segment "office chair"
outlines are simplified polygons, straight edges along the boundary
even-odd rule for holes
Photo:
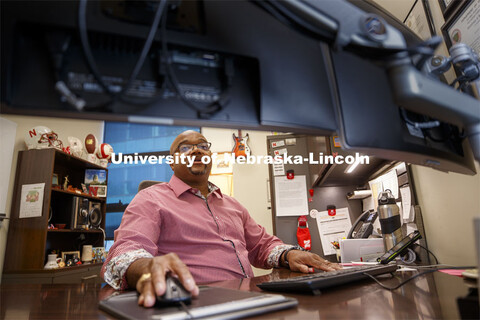
[[[138,187],[138,191],[140,191],[144,189],[154,185],[156,184],[165,183],[161,181],[148,180],[144,180],[142,181],[141,181]]]

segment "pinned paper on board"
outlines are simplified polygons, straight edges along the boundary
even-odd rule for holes
[[[337,208],[334,216],[329,215],[328,210],[324,211],[316,212],[315,215],[317,223],[319,233],[322,244],[322,248],[325,255],[336,254],[336,251],[332,244],[335,241],[339,243],[341,239],[346,238],[348,233],[352,226],[351,222],[348,208]]]
[[[306,177],[305,175],[295,176],[295,179],[289,179],[285,176],[274,176],[275,196],[275,200],[276,216],[295,216],[306,215],[309,213],[307,196]]]
[[[401,197],[402,201],[402,217],[404,222],[413,222],[413,216],[412,211],[413,209],[411,205],[411,194],[410,187],[407,186],[405,187],[400,188]]]
[[[273,166],[273,175],[276,176],[284,176],[285,174],[285,170],[283,161],[278,163],[274,163]]]
[[[275,148],[285,146],[285,141],[283,140],[279,140],[275,141],[272,141],[271,144],[272,148]]]
[[[280,148],[282,149],[278,149],[274,150],[274,156],[281,156],[286,155],[288,151],[287,150],[286,148]]]

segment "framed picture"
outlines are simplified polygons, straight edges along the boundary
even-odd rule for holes
[[[59,184],[59,175],[57,174],[53,174],[52,177],[52,186],[58,186]]]
[[[100,263],[104,262],[106,258],[105,253],[105,247],[94,247],[93,249],[94,259],[94,263]]]
[[[417,34],[421,39],[426,40],[430,38],[437,33],[436,31],[431,12],[428,0],[416,0],[410,11],[404,21],[404,24]]]
[[[75,264],[73,262],[74,262],[75,258],[79,260],[80,260],[80,251],[70,251],[68,252],[62,252],[62,260],[68,265],[67,261],[68,262],[70,260],[72,261],[72,264],[69,265]]]
[[[90,169],[86,169],[85,172],[85,179],[84,183],[86,184],[93,185],[106,185],[107,183],[107,175],[106,170]]]
[[[89,190],[88,194],[95,197],[106,197],[107,195],[107,186],[105,185],[91,185],[87,188],[89,188]]]
[[[462,0],[438,0],[441,8],[442,13],[446,21],[449,18],[457,6],[461,4],[464,1]]]
[[[218,152],[220,153],[216,153],[216,157],[212,164],[211,175],[228,174],[233,174],[233,161],[228,161],[232,159],[231,152]]]
[[[480,15],[480,2],[472,0],[463,0],[442,27],[442,32],[448,48],[457,43],[464,43],[470,46],[477,54],[480,53],[480,23],[478,23]]]

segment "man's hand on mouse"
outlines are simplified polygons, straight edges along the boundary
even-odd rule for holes
[[[160,296],[164,294],[166,289],[165,282],[167,273],[170,272],[178,277],[183,286],[194,296],[198,296],[199,290],[188,268],[175,253],[170,253],[165,255],[147,259],[147,258],[137,260],[131,265],[127,271],[127,281],[131,284],[130,279],[135,278],[136,280],[135,287],[140,294],[138,300],[138,304],[147,307],[152,307],[156,301],[156,296]]]
[[[314,272],[314,268],[326,271],[332,271],[337,270],[342,268],[339,264],[330,262],[322,258],[316,254],[309,252],[297,250],[290,250],[284,258],[288,260],[290,270],[295,271],[299,271],[305,273],[310,273]]]

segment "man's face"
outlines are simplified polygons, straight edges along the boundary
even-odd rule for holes
[[[185,155],[194,159],[193,166],[188,167],[189,160],[185,159],[186,164],[178,163],[171,165],[175,175],[183,181],[207,181],[211,170],[212,163],[204,164],[201,160],[203,156],[211,157],[211,150],[204,150],[200,147],[196,145],[208,142],[204,136],[195,131],[187,131],[180,134],[174,141],[171,146],[170,153],[175,156]],[[193,145],[192,149],[185,152],[188,148],[188,145]]]

